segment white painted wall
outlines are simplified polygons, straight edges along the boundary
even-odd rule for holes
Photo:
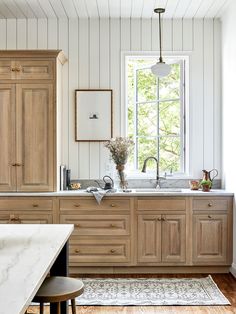
[[[0,49],[63,49],[70,61],[64,66],[63,122],[62,151],[62,160],[72,171],[72,178],[89,178],[93,179],[101,177],[107,172],[109,164],[108,151],[103,147],[103,143],[78,143],[74,141],[74,90],[80,88],[112,88],[114,92],[114,136],[121,135],[121,108],[124,104],[121,95],[121,51],[158,51],[158,43],[157,38],[158,28],[157,19],[61,19],[35,19],[21,20],[9,19],[0,21]],[[183,52],[190,55],[190,110],[190,174],[194,177],[200,177],[202,168],[211,169],[215,167],[221,172],[221,106],[220,39],[221,26],[219,20],[205,19],[176,19],[163,21],[163,50],[178,53]]]
[[[222,89],[223,95],[222,99],[223,121],[223,172],[222,174],[225,188],[235,193],[236,193],[236,175],[235,158],[236,154],[235,137],[235,119],[236,115],[235,92],[236,57],[236,42],[235,38],[236,20],[236,4],[233,0],[232,3],[222,18]],[[235,245],[236,239],[236,226],[235,203],[234,206],[234,246],[233,267],[232,271],[236,277],[236,249]]]

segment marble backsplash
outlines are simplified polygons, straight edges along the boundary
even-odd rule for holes
[[[168,179],[164,180],[161,180],[160,184],[161,188],[189,188],[189,179]],[[137,179],[129,179],[128,182],[128,188],[132,189],[133,188],[155,188],[156,186],[156,180],[154,179],[141,179],[143,180]],[[89,186],[98,186],[98,185],[95,180],[73,180],[70,182],[79,182],[81,185],[81,189],[85,189]],[[221,189],[221,180],[216,178],[213,182],[213,189]],[[104,182],[101,180],[96,180],[101,184],[99,185],[104,186]],[[117,182],[115,182],[115,185],[117,185]]]

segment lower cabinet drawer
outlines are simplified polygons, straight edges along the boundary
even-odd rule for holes
[[[60,217],[60,223],[67,224],[74,224],[74,228],[73,235],[115,235],[113,236],[120,235],[130,235],[130,216],[128,215],[70,215],[65,215],[61,214]]]
[[[107,240],[100,239],[94,240],[70,240],[70,246],[69,250],[70,258],[70,263],[87,263],[94,264],[99,263],[97,264],[104,263],[104,264],[111,263],[126,263],[130,262],[130,241],[128,240],[111,239]]]
[[[10,199],[1,199],[0,202],[0,210],[30,210],[28,211],[37,210],[51,210],[53,207],[53,200],[51,199],[42,199],[38,198],[34,197],[36,198],[18,199],[20,198]]]
[[[48,224],[46,223],[52,224],[53,218],[52,220],[52,215],[51,213],[45,214],[47,213],[35,213],[31,214],[27,212],[12,212],[10,213],[0,213],[0,224]]]
[[[228,205],[229,199],[217,199],[213,198],[215,199],[194,199],[193,202],[193,210],[226,210],[231,207]]]

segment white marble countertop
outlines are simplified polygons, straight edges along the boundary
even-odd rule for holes
[[[154,197],[163,196],[193,196],[198,197],[206,196],[204,197],[217,196],[232,196],[235,194],[232,192],[221,189],[213,189],[209,192],[204,192],[200,190],[195,191],[188,189],[171,189],[165,188],[157,190],[150,188],[145,189],[145,188],[141,189],[137,188],[138,189],[132,189],[127,192],[118,191],[114,193],[107,193],[105,197],[108,196],[116,197],[139,196],[156,196]],[[26,193],[22,192],[17,192],[19,193],[12,192],[0,193],[0,197],[15,197],[13,196],[22,197],[36,196],[39,197],[77,197],[91,196],[93,195],[85,190],[64,190],[66,191],[50,192],[36,192],[38,193],[30,192]]]
[[[24,314],[28,306],[48,273],[56,258],[67,241],[73,230],[73,225],[28,225],[8,224],[6,225],[0,225],[0,314]]]

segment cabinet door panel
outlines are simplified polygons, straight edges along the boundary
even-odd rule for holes
[[[17,86],[16,109],[18,119],[16,124],[17,128],[16,142],[17,152],[17,162],[19,165],[17,168],[17,186],[19,191],[53,191],[53,180],[54,150],[53,141],[54,133],[53,106],[53,89],[52,85],[44,84],[40,84],[22,85],[24,84]]]
[[[186,257],[186,234],[185,219],[185,215],[163,215],[162,230],[162,262],[185,262]]]
[[[161,215],[138,215],[138,263],[157,263],[161,261]]]
[[[213,264],[225,263],[227,259],[227,214],[223,214],[217,215],[194,215],[193,222],[193,260],[195,264]]]
[[[1,150],[0,157],[0,191],[12,191],[16,190],[16,175],[15,168],[13,165],[15,162],[15,89],[14,85],[2,84],[0,86],[0,146]]]

